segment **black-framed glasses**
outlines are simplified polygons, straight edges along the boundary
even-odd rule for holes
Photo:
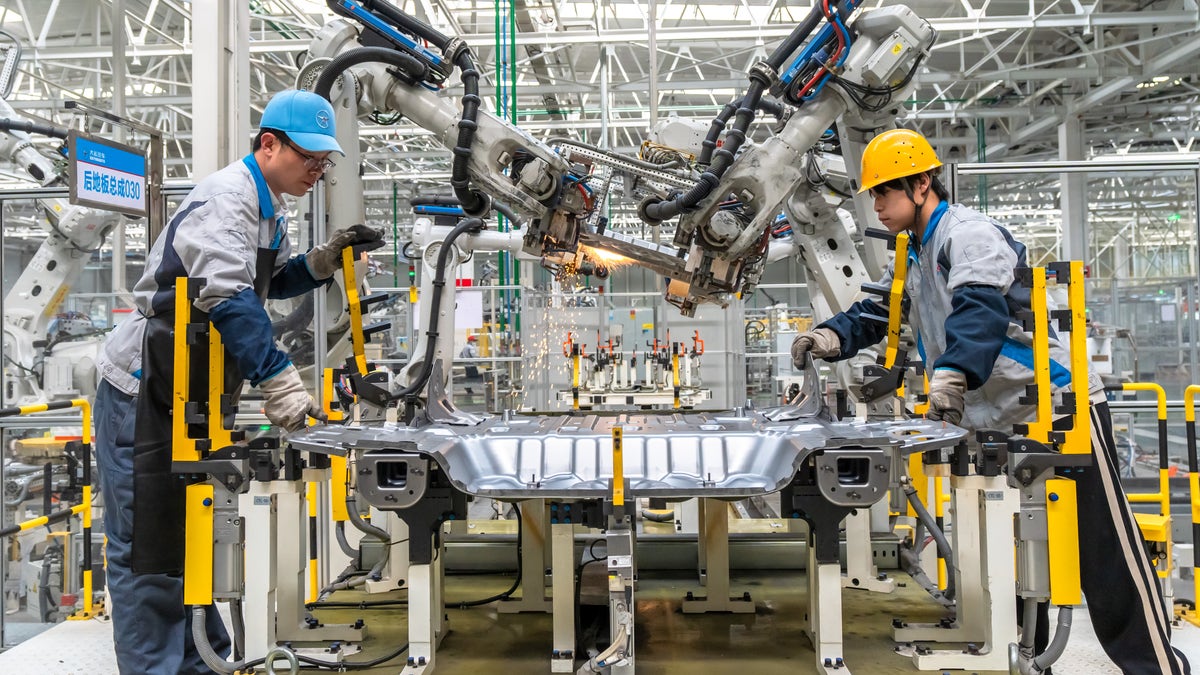
[[[316,171],[325,172],[335,167],[335,163],[328,158],[322,159],[307,153],[302,150],[289,140],[280,139],[291,149],[304,160],[305,166],[309,171]]]

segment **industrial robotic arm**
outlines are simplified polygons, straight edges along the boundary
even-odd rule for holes
[[[729,116],[715,120],[701,160],[713,159],[695,187],[666,199],[648,200],[639,207],[643,219],[653,224],[682,214],[673,243],[686,251],[688,279],[671,282],[666,298],[689,316],[700,302],[726,303],[731,293],[752,291],[761,275],[774,217],[785,207],[795,229],[802,233],[811,228],[813,253],[820,257],[815,237],[823,236],[819,229],[837,235],[842,226],[826,230],[822,224],[839,222],[834,210],[810,184],[814,162],[823,161],[812,150],[836,123],[843,130],[842,139],[865,142],[877,132],[893,126],[901,112],[900,103],[911,92],[913,75],[936,38],[932,26],[902,5],[866,11],[849,21],[857,3],[844,0],[823,17],[820,4],[773,56],[750,69],[751,88],[737,105],[735,121],[727,131],[724,145],[717,150],[716,139]],[[793,105],[776,136],[737,155],[764,92],[769,89]],[[803,48],[786,71],[782,64],[814,30],[822,17],[828,22]],[[848,239],[837,243],[838,257],[853,251]],[[809,267],[829,270],[825,260],[809,261]]]
[[[523,250],[538,257],[548,252],[576,249],[580,228],[594,207],[575,186],[588,175],[586,167],[570,164],[564,157],[511,124],[479,108],[478,74],[466,43],[443,35],[382,0],[328,0],[329,6],[346,19],[336,19],[325,25],[311,43],[308,60],[300,74],[300,84],[328,97],[333,90],[353,86],[357,117],[400,114],[431,133],[454,154],[451,184],[467,216],[483,217],[492,209],[492,197],[526,218]],[[436,93],[457,67],[466,93],[459,100]],[[423,47],[417,40],[429,42],[434,48]]]
[[[90,367],[91,359],[85,356],[63,359],[61,366],[76,375],[64,375],[51,384],[46,381],[53,360],[48,346],[44,346],[49,326],[66,296],[95,251],[119,222],[120,214],[70,204],[65,198],[37,200],[43,218],[39,221],[48,235],[6,296],[4,303],[4,352],[11,360],[4,365],[10,370],[5,400],[9,403],[25,403],[61,395],[67,396],[90,392],[95,383],[86,381],[87,373],[78,372],[80,364]],[[6,101],[0,100],[0,156],[7,159],[44,187],[66,185],[66,176],[61,166],[34,147],[29,131],[64,138],[67,130],[23,120]]]

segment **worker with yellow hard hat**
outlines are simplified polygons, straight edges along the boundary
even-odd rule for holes
[[[995,429],[1006,431],[1035,417],[1034,405],[1020,400],[1034,382],[1032,340],[1017,317],[1030,309],[1029,289],[1014,283],[1014,269],[1027,266],[1026,248],[993,218],[963,205],[950,203],[949,194],[938,178],[942,163],[924,135],[906,128],[879,133],[863,151],[860,192],[870,192],[879,221],[892,233],[910,232],[906,289],[911,302],[909,316],[923,361],[931,366],[928,416],[972,430]],[[1170,645],[1169,621],[1162,594],[1119,481],[1111,419],[1102,384],[1093,373],[1090,378],[1093,465],[1075,475],[1078,495],[1082,585],[1093,625],[1108,656],[1126,673],[1190,674],[1187,659]],[[803,367],[806,353],[831,361],[846,359],[886,338],[886,325],[861,319],[862,315],[887,316],[887,310],[868,298],[793,340],[792,355],[797,368]],[[1056,392],[1070,384],[1068,345],[1050,336],[1051,384]],[[880,282],[889,287],[893,271],[889,266]],[[1047,636],[1040,633],[1037,640],[1039,651],[1045,647]]]

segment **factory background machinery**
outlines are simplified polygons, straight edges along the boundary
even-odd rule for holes
[[[1195,606],[1185,440],[1199,361],[1197,78],[1200,14],[1188,0],[1069,3],[984,2],[648,3],[439,2],[167,0],[7,0],[0,5],[2,117],[14,123],[0,138],[0,240],[3,245],[4,365],[0,408],[88,395],[94,386],[89,349],[130,308],[126,294],[154,232],[153,222],[65,204],[61,129],[73,128],[148,149],[148,127],[162,133],[163,207],[169,212],[191,182],[243,154],[261,108],[274,92],[300,85],[334,100],[344,147],[353,148],[313,194],[296,202],[294,241],[302,249],[335,228],[360,222],[384,228],[388,246],[355,263],[326,293],[269,307],[279,338],[325,401],[368,431],[315,430],[292,445],[309,463],[280,466],[314,487],[309,497],[261,476],[240,486],[246,528],[306,540],[287,519],[312,519],[313,563],[289,569],[334,589],[347,563],[371,574],[356,592],[380,593],[409,580],[406,672],[432,672],[441,639],[442,568],[518,573],[516,611],[553,613],[555,638],[537,646],[553,671],[628,672],[655,647],[635,645],[634,576],[659,567],[676,535],[696,542],[683,566],[697,566],[710,598],[683,600],[682,611],[741,611],[766,597],[724,602],[730,573],[773,544],[751,536],[756,527],[778,528],[815,552],[817,535],[785,517],[813,485],[750,482],[750,471],[691,482],[653,473],[651,441],[688,446],[679,436],[707,434],[736,458],[750,438],[770,437],[813,411],[815,379],[793,368],[787,349],[796,333],[850,304],[893,255],[882,240],[863,235],[877,222],[854,180],[862,148],[875,133],[899,125],[922,130],[946,162],[955,198],[995,216],[1030,246],[1031,265],[1083,261],[1075,282],[1087,287],[1087,365],[1112,385],[1122,468],[1171,599]],[[966,543],[970,528],[998,528],[1006,505],[951,526],[958,563],[939,562],[939,545],[919,547],[917,564],[877,564],[876,554],[903,556],[894,520],[912,518],[897,481],[888,499],[826,501],[846,511],[844,573],[826,559],[804,559],[814,619],[806,626],[818,668],[843,671],[841,585],[893,593],[895,568],[924,569],[930,598],[946,601],[947,575],[959,577],[958,621],[967,657],[908,643],[956,642],[916,627],[894,631],[915,667],[993,669],[1008,658],[1010,611],[987,584],[988,543]],[[5,502],[0,528],[78,500],[84,471],[78,418],[60,412],[52,418],[0,417]],[[74,523],[5,538],[3,646],[82,607],[83,524]],[[562,610],[533,590],[560,583],[541,571],[580,565],[551,509],[586,509],[588,525],[602,523],[609,574],[606,639],[591,655],[564,653]],[[456,451],[499,452],[484,441],[439,448],[426,423],[554,445],[569,457],[595,445],[613,453],[627,437],[633,507],[624,509],[616,481],[546,454],[539,467],[577,476],[577,485],[506,471],[452,474]],[[842,417],[887,415],[895,401],[862,395],[879,372],[870,356],[828,372],[830,410]],[[304,589],[286,586],[273,613],[250,612],[246,661],[294,637]],[[417,547],[424,507],[393,501],[410,480],[462,521]],[[925,502],[941,521],[944,500],[973,494],[930,445]],[[864,439],[832,464],[797,454],[800,465],[848,474],[880,457],[888,430]],[[470,527],[493,521],[517,525],[517,559],[508,561],[512,530],[471,557]],[[350,510],[334,494],[342,455],[379,479],[358,478]],[[277,593],[248,573],[244,584],[213,590],[219,599]],[[251,436],[272,437],[251,399],[237,421]],[[320,636],[357,644],[362,630],[331,627]],[[389,441],[419,454],[362,458]],[[462,132],[467,100],[477,101],[474,139]],[[66,101],[102,108],[129,125],[69,108]],[[838,458],[838,444],[804,436],[807,447]],[[1069,306],[1066,282],[1047,286],[1059,306]],[[409,425],[385,442],[370,425]],[[379,528],[345,526],[361,508]],[[612,417],[582,434],[569,420]],[[276,500],[279,510],[256,510],[251,495]],[[720,527],[748,536],[743,550]]]

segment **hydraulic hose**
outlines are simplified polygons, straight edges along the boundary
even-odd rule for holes
[[[357,560],[360,552],[349,544],[345,532],[345,523],[340,521],[336,524],[335,531],[335,536],[340,549],[346,556],[352,559]]]
[[[338,577],[327,586],[319,591],[316,603],[308,603],[309,605],[323,602],[332,593],[339,590],[343,590],[355,587],[364,583],[369,576],[370,572],[357,569],[357,565],[352,562]],[[359,584],[347,583],[357,579],[363,579]]]
[[[390,535],[384,530],[372,524],[366,522],[358,512],[357,504],[353,495],[349,495],[346,500],[350,522],[359,530],[365,534],[375,537],[386,544],[390,539]]]
[[[824,16],[821,3],[815,3],[809,13],[785,40],[776,49],[767,59],[767,63],[777,72],[791,55],[802,45]]]
[[[1054,636],[1044,652],[1033,659],[1031,663],[1032,668],[1031,673],[1038,674],[1042,673],[1059,659],[1064,651],[1070,635],[1071,629],[1073,608],[1069,606],[1060,606],[1059,609],[1057,625]]]
[[[394,401],[414,395],[426,384],[432,372],[437,348],[438,329],[440,313],[438,309],[446,284],[446,273],[453,248],[453,242],[464,233],[477,232],[483,228],[483,220],[477,217],[465,218],[454,227],[444,240],[437,259],[435,269],[433,296],[429,305],[430,311],[428,322],[426,349],[421,369],[413,383],[402,390],[391,395],[390,400]]]
[[[1038,611],[1039,603],[1033,599],[1025,598],[1024,603],[1023,621],[1021,625],[1021,637],[1019,643],[1022,652],[1026,652],[1032,654],[1035,644],[1035,640],[1038,617]]]
[[[492,204],[494,209],[506,217],[510,222],[515,230],[524,227],[524,221],[509,205],[493,199]]]
[[[702,165],[710,163],[713,152],[717,146],[717,142],[729,119],[741,106],[744,100],[744,96],[726,104],[712,122],[706,139],[702,143],[702,150],[696,162]],[[781,119],[785,108],[783,104],[772,99],[760,99],[757,109],[772,115],[777,119]]]
[[[462,48],[455,54],[455,64],[461,70],[460,77],[464,86],[464,94],[461,100],[463,109],[459,124],[459,134],[455,146],[452,151],[454,156],[451,175],[451,185],[466,214],[473,217],[484,217],[490,209],[490,199],[478,191],[470,188],[468,165],[475,132],[478,126],[478,113],[481,103],[479,92],[479,73],[475,68],[468,49]]]
[[[413,56],[401,51],[380,47],[360,47],[338,54],[326,65],[314,86],[314,92],[329,100],[333,84],[342,73],[351,67],[365,63],[381,62],[397,68],[416,80],[424,80],[428,72],[428,66]]]
[[[453,46],[452,53],[446,55],[461,71],[460,76],[464,86],[462,101],[463,110],[459,123],[459,132],[453,154],[451,185],[467,216],[483,217],[490,209],[490,199],[482,193],[470,188],[468,164],[475,133],[478,126],[478,113],[482,100],[479,94],[479,74],[474,65],[468,47],[460,41],[456,42],[383,0],[363,0],[362,6],[397,27],[432,43],[444,52]],[[314,88],[317,93],[328,98],[333,82],[346,68],[365,62],[377,61],[396,66],[415,79],[422,81],[428,79],[429,67],[415,57],[401,51],[380,47],[363,47],[339,54],[324,69]],[[334,0],[329,0],[328,5],[340,15],[342,11]]]
[[[663,221],[672,218],[693,207],[710,194],[715,189],[724,173],[732,163],[736,153],[746,139],[746,131],[754,117],[759,100],[768,84],[762,74],[751,71],[751,83],[736,112],[734,125],[726,132],[726,143],[720,148],[715,150],[713,161],[701,175],[697,183],[687,193],[680,193],[666,200],[645,203],[642,208],[643,216],[652,221]]]
[[[713,160],[692,189],[666,200],[646,202],[641,209],[643,218],[653,221],[667,220],[695,206],[715,189],[724,173],[732,163],[735,155],[745,140],[746,133],[759,105],[762,94],[770,86],[769,75],[757,69],[751,69],[749,76],[751,81],[745,95],[736,102],[736,110],[728,112],[724,119],[716,119],[703,145],[702,158]],[[811,11],[766,61],[770,71],[776,74],[787,59],[808,37],[824,16],[820,3],[815,3]],[[726,142],[720,149],[716,148],[716,140],[729,115],[736,115],[734,123],[726,133]]]
[[[25,120],[6,118],[0,119],[0,130],[8,131],[13,130],[53,137],[63,139],[67,138],[69,131],[68,129],[48,124],[43,124]]]
[[[949,543],[941,529],[937,527],[936,521],[918,498],[916,489],[910,483],[906,483],[903,489],[910,504],[935,541],[939,554],[947,563],[947,584],[945,592],[947,598],[955,598],[955,575],[952,560],[952,550]]]
[[[379,559],[366,576],[344,582],[344,584],[336,588],[331,585],[330,591],[356,587],[365,583],[367,579],[379,579],[383,569],[388,563],[391,552],[391,543],[389,533],[382,529],[365,521],[359,513],[354,494],[348,494],[346,499],[349,518],[352,524],[363,533],[376,538],[383,543],[383,552]]]
[[[192,610],[192,636],[197,652],[207,667],[221,675],[233,675],[245,666],[244,659],[232,662],[227,661],[215,652],[211,645],[206,629],[206,608],[201,605],[195,605]]]
[[[512,506],[517,519],[517,530],[516,547],[517,558],[516,565],[517,571],[514,581],[507,590],[489,597],[477,600],[452,603],[445,603],[445,608],[456,608],[463,609],[485,605],[511,597],[520,587],[523,576],[523,525],[521,511],[517,504],[513,502]]]
[[[919,555],[914,549],[907,547],[900,547],[899,552],[900,567],[927,593],[936,601],[948,609],[953,609],[955,604],[953,600],[947,597],[934,580],[930,579],[922,567]]]

